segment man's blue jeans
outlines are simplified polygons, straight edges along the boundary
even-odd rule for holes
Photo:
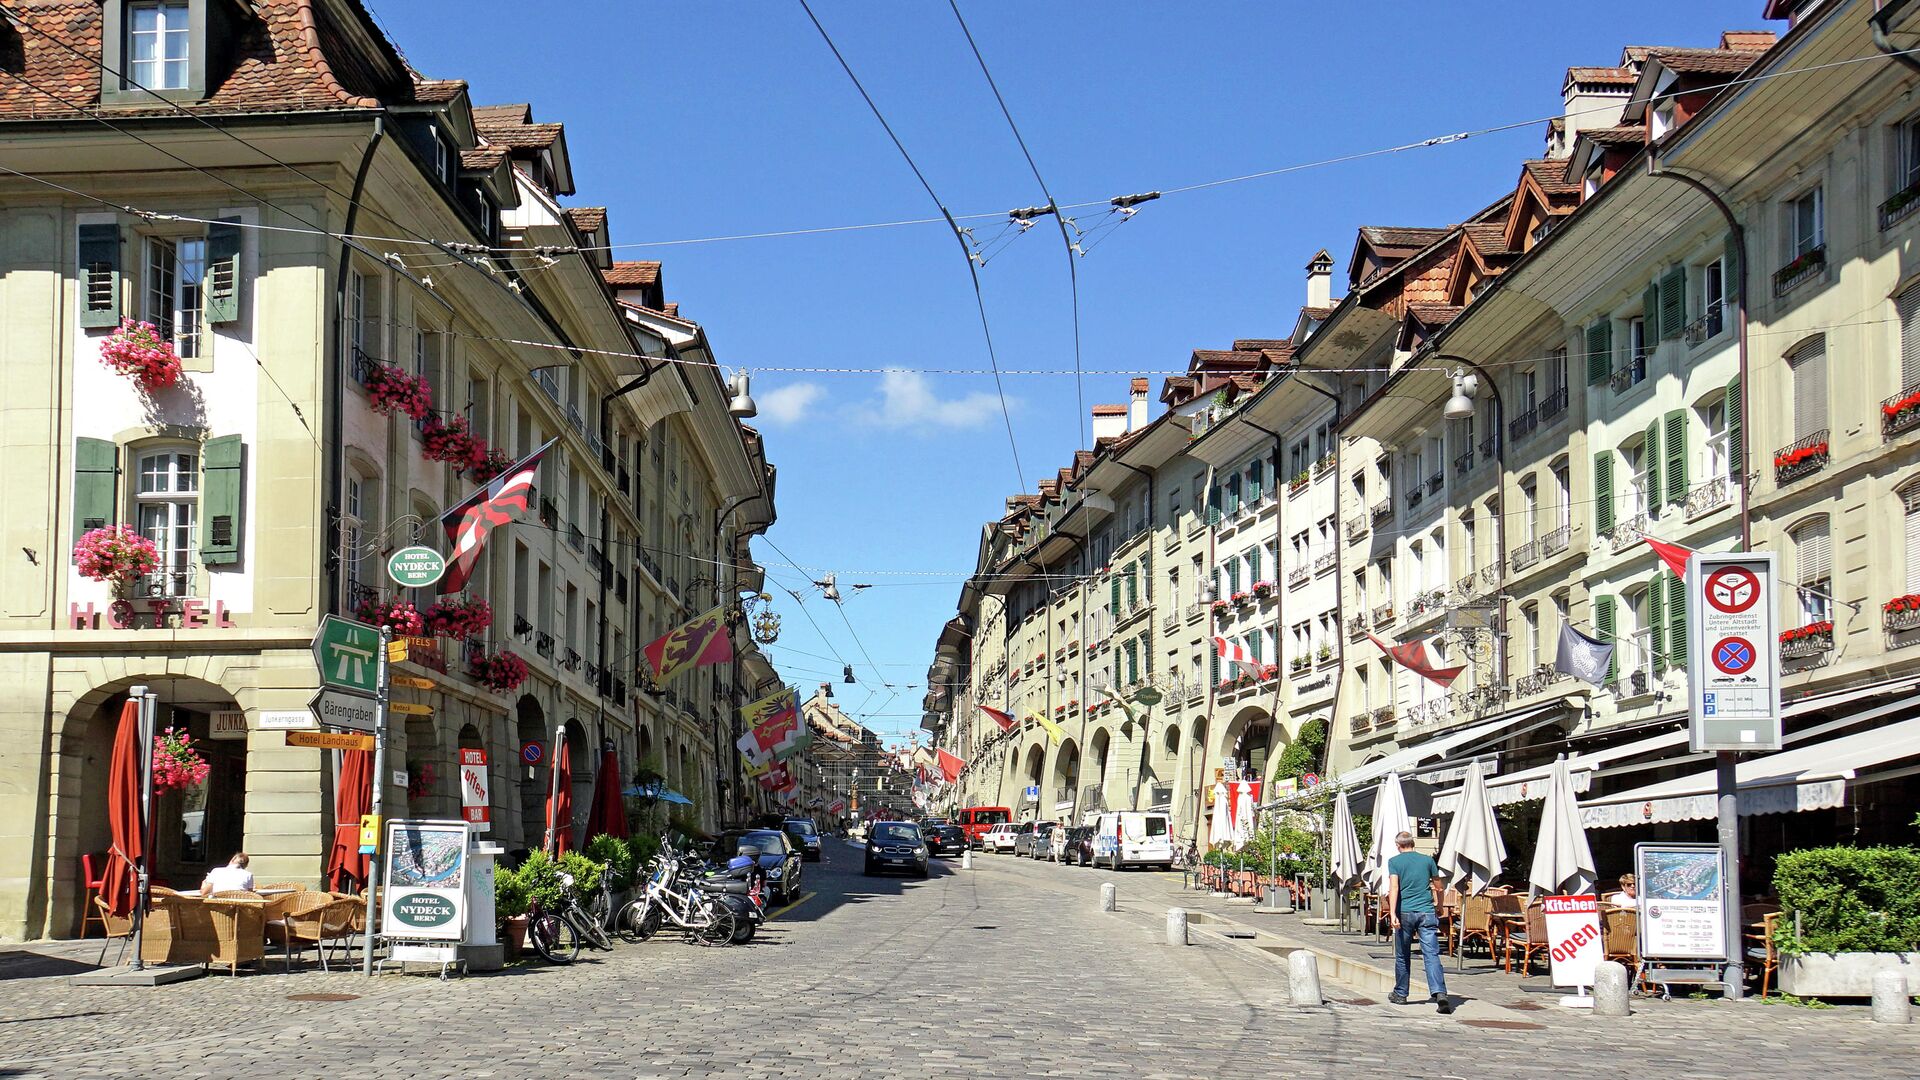
[[[1395,933],[1395,996],[1408,997],[1411,962],[1410,952],[1413,934],[1418,934],[1425,967],[1425,976],[1429,995],[1446,995],[1442,957],[1438,941],[1438,916],[1431,912],[1402,912],[1399,916],[1399,926]]]

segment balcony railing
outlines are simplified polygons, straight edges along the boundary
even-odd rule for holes
[[[1885,630],[1894,633],[1901,633],[1920,629],[1920,609],[1909,609],[1905,610],[1883,610],[1883,623]]]
[[[1426,490],[1429,495],[1438,495],[1444,487],[1444,470],[1437,470],[1426,479]]]
[[[1500,444],[1498,433],[1492,433],[1479,443],[1479,452],[1482,459],[1486,461],[1493,461],[1499,456]]]
[[[1551,664],[1541,664],[1530,674],[1517,678],[1515,686],[1516,696],[1523,698],[1543,692],[1554,683],[1570,676],[1557,670]]]
[[[1163,551],[1173,551],[1179,546],[1180,540],[1180,534],[1178,530],[1170,528],[1165,532],[1163,540]]]
[[[1355,735],[1366,734],[1371,730],[1372,722],[1372,713],[1368,711],[1362,711],[1351,716],[1349,720],[1349,727],[1350,733]]]
[[[1479,570],[1480,583],[1483,589],[1490,590],[1496,590],[1501,580],[1500,572],[1503,561],[1496,550],[1493,561]]]
[[[1311,574],[1310,568],[1300,567],[1290,571],[1288,578],[1288,588],[1297,588],[1303,586],[1309,581]]]
[[[1571,525],[1566,524],[1544,535],[1540,540],[1541,549],[1543,558],[1550,558],[1567,550],[1570,543]]]
[[[1639,514],[1616,523],[1611,529],[1604,531],[1601,535],[1608,543],[1613,552],[1618,553],[1639,542],[1645,535],[1650,524],[1648,516],[1644,514]]]
[[[1509,422],[1508,429],[1509,438],[1513,441],[1517,442],[1525,438],[1534,432],[1538,426],[1539,416],[1537,407],[1521,414]]]
[[[1315,575],[1332,570],[1337,564],[1339,552],[1335,551],[1318,556],[1313,565],[1313,571]]]
[[[1415,486],[1405,494],[1406,507],[1411,511],[1418,508],[1422,503],[1424,496],[1424,489],[1419,486]]]
[[[1540,558],[1540,544],[1538,540],[1525,542],[1514,549],[1510,557],[1510,567],[1513,572],[1518,573],[1538,562]]]
[[[1186,620],[1192,622],[1204,616],[1211,606],[1201,601],[1195,601],[1186,606],[1183,613]]]
[[[1569,400],[1569,388],[1563,385],[1541,399],[1536,408],[1539,423],[1545,426],[1566,410]]]
[[[1363,636],[1368,628],[1366,617],[1360,613],[1346,618],[1346,631],[1349,639],[1357,639]]]
[[[1920,182],[1916,182],[1894,194],[1881,204],[1878,210],[1879,230],[1884,231],[1904,220],[1920,208]]]
[[[1822,246],[1813,249],[1792,260],[1773,275],[1774,296],[1778,297],[1786,295],[1800,285],[1824,272],[1826,264],[1826,248]]]
[[[1374,607],[1371,612],[1371,623],[1376,628],[1382,628],[1392,624],[1397,618],[1395,610],[1391,602]]]
[[[1775,451],[1776,484],[1784,485],[1814,474],[1824,469],[1830,461],[1829,444],[1829,430],[1823,429],[1807,436],[1788,446]]]
[[[1389,730],[1396,725],[1396,712],[1394,706],[1387,705],[1372,710],[1371,717],[1372,727],[1377,731]]]
[[[1690,520],[1704,515],[1730,502],[1729,487],[1726,476],[1717,476],[1689,490],[1684,503],[1684,515]]]
[[[1911,386],[1885,400],[1881,404],[1883,438],[1891,438],[1920,427],[1920,386]]]
[[[1463,475],[1470,471],[1474,463],[1474,451],[1470,448],[1453,458],[1453,464],[1456,475]]]
[[[1172,632],[1178,625],[1181,618],[1181,613],[1174,611],[1170,611],[1163,615],[1161,622],[1161,628],[1163,632]]]
[[[1446,591],[1441,588],[1435,588],[1414,594],[1408,601],[1408,618],[1416,618],[1428,613],[1442,610],[1446,605]]]
[[[1455,592],[1463,599],[1473,596],[1476,590],[1477,573],[1471,571],[1456,581]]]
[[[1315,478],[1322,477],[1333,470],[1336,458],[1334,454],[1328,453],[1316,461],[1313,468],[1313,474]]]
[[[585,551],[585,536],[576,524],[569,522],[567,526],[567,544],[577,551]]]
[[[1196,704],[1204,699],[1206,691],[1204,681],[1197,680],[1185,686],[1185,699],[1188,704]]]
[[[1822,655],[1831,651],[1834,646],[1834,635],[1830,624],[1824,629],[1809,633],[1804,630],[1786,632],[1795,636],[1781,640],[1779,646],[1779,655],[1783,661],[1799,659]]]
[[[1366,536],[1370,530],[1368,516],[1357,514],[1345,520],[1343,529],[1347,542],[1352,543]]]
[[[1376,524],[1388,519],[1393,515],[1393,504],[1391,498],[1387,497],[1375,503],[1370,507],[1369,516],[1372,522]]]
[[[1610,389],[1616,393],[1622,393],[1645,380],[1647,372],[1646,358],[1644,352],[1640,357],[1612,372],[1610,379]]]

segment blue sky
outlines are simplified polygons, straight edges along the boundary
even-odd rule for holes
[[[1019,486],[991,376],[804,373],[775,368],[986,369],[986,354],[965,261],[944,224],[669,246],[660,241],[925,218],[936,211],[795,1],[715,4],[575,0],[541,10],[518,0],[385,0],[375,14],[425,75],[469,80],[475,104],[531,101],[537,121],[565,123],[582,205],[607,205],[622,258],[662,259],[667,295],[706,327],[722,364],[750,368],[779,485],[780,520],[757,550],[777,585],[804,590],[809,577],[786,564],[838,571],[845,619],[813,591],[804,608],[775,588],[785,627],[775,654],[790,681],[806,688],[853,662],[861,685],[836,685],[837,699],[885,734],[913,731],[933,640],[973,563],[980,527]],[[1296,4],[975,3],[961,7],[1052,193],[1064,204],[1199,183],[1558,113],[1565,67],[1614,64],[1623,44],[1713,46],[1721,28],[1765,28],[1761,0]],[[1128,375],[1182,369],[1191,350],[1286,334],[1304,293],[1304,263],[1325,246],[1343,269],[1356,226],[1451,224],[1510,190],[1522,160],[1541,152],[1543,124],[1513,132],[1162,198],[1078,259],[1085,405],[1124,400]],[[946,3],[814,1],[814,9],[946,205],[957,214],[998,212],[1045,202]],[[980,272],[1002,368],[1072,370],[1073,338],[1067,267],[1057,229],[1045,221],[1000,250]],[[1081,438],[1072,376],[1008,376],[1005,391],[1027,489],[1067,461]],[[983,240],[1001,224],[976,221]]]

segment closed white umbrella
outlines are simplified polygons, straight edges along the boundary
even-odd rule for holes
[[[1470,895],[1483,892],[1501,872],[1506,853],[1480,762],[1469,762],[1462,792],[1437,861],[1442,872],[1453,886]]]
[[[1579,894],[1591,891],[1596,880],[1596,869],[1584,828],[1566,759],[1563,755],[1554,763],[1544,803],[1538,840],[1529,877],[1530,891],[1536,894]]]
[[[1344,890],[1360,878],[1364,856],[1358,839],[1347,792],[1343,789],[1337,796],[1330,840],[1331,850],[1329,864],[1336,888]]]
[[[1382,896],[1388,891],[1389,879],[1386,863],[1399,853],[1395,840],[1398,834],[1411,829],[1398,772],[1389,772],[1381,782],[1376,796],[1372,821],[1372,837],[1365,864],[1364,873],[1370,891]]]
[[[1225,783],[1216,783],[1213,788],[1214,800],[1208,839],[1210,848],[1226,845],[1232,843],[1232,800],[1230,788]]]
[[[1255,825],[1257,800],[1255,792],[1257,786],[1254,782],[1240,781],[1231,786],[1234,792],[1233,799],[1232,844],[1237,851],[1251,842]]]

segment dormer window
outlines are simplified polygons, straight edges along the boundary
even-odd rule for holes
[[[231,65],[232,43],[238,35],[238,6],[218,0],[106,0],[101,5],[101,105],[151,107],[157,98],[178,101],[203,100]]]
[[[127,12],[127,74],[132,84],[128,89],[183,90],[189,86],[189,67],[191,28],[188,4],[184,2],[130,3]]]
[[[430,124],[427,130],[432,149],[435,178],[445,183],[450,175],[449,151],[446,143],[437,126]]]
[[[490,238],[493,234],[493,217],[491,205],[487,198],[483,194],[477,201],[478,216],[481,235]]]

